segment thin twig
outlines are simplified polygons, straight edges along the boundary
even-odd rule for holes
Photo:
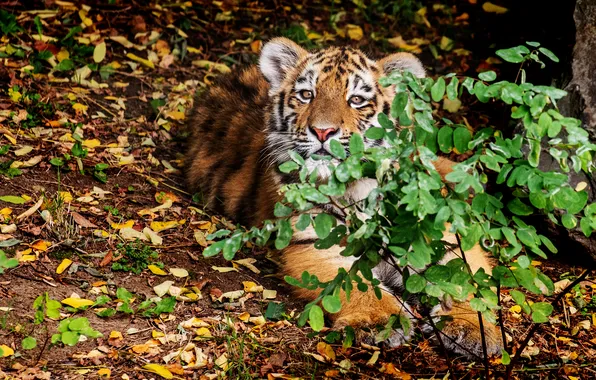
[[[505,378],[507,379],[511,378],[511,373],[514,367],[520,359],[521,355],[532,337],[541,326],[539,323],[535,323],[531,328],[527,334],[524,340],[516,351],[515,355],[508,366]],[[563,289],[551,303],[555,305],[559,303],[559,302],[564,296],[567,293],[576,285],[585,279],[592,269],[586,269],[579,277]]]
[[[504,327],[504,322],[501,304],[500,287],[500,283],[498,283],[497,286],[497,294],[498,300],[497,305],[499,306],[498,313],[498,317],[503,344],[503,349],[507,352],[508,352],[506,335]]]

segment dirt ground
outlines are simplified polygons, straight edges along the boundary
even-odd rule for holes
[[[495,60],[493,51],[531,38],[553,43],[563,63],[570,53],[574,40],[563,26],[558,34],[520,26],[514,37],[503,34],[502,24],[515,25],[521,11],[508,1],[494,2],[511,10],[503,14],[483,10],[481,2],[471,0],[436,3],[401,1],[398,11],[364,2],[284,1],[51,1],[0,1],[2,35],[0,51],[0,249],[20,263],[0,275],[0,356],[0,379],[140,379],[179,378],[187,379],[312,378],[398,379],[423,378],[477,378],[483,374],[483,363],[443,354],[433,341],[417,332],[412,343],[396,349],[361,345],[345,348],[327,330],[319,334],[295,324],[302,305],[291,297],[291,288],[276,276],[276,252],[248,248],[231,263],[221,258],[202,258],[207,235],[220,228],[241,228],[201,207],[200,195],[186,193],[182,171],[185,133],[184,120],[196,93],[211,83],[214,77],[255,61],[262,41],[285,34],[310,48],[345,43],[377,55],[402,49],[419,54],[430,75],[452,72],[471,74],[490,68],[506,77],[516,72]],[[513,373],[516,378],[590,379],[596,376],[596,283],[591,275],[555,305],[555,313],[533,338]],[[50,343],[59,319],[85,317],[104,337],[83,339],[73,346]],[[474,126],[499,125],[505,114],[495,107],[465,103],[451,116]],[[520,343],[531,326],[504,290],[503,316],[511,348]],[[541,263],[541,268],[561,289],[584,270],[564,257]],[[35,318],[34,300],[45,293],[51,300],[91,300],[91,305],[75,308],[63,304],[58,317]],[[175,307],[146,314],[138,308],[164,288],[163,297],[177,297]],[[117,270],[127,255],[157,255],[140,260],[146,265],[138,272]],[[565,71],[562,67],[528,70],[537,82],[555,78]],[[497,357],[490,361],[494,376],[503,377],[505,368]],[[93,57],[99,41],[107,43],[104,57]],[[35,337],[36,347],[24,350],[22,340]],[[128,304],[136,311],[131,314],[119,308]],[[131,293],[132,300],[122,296],[122,288]],[[97,316],[112,308],[113,316]],[[544,301],[544,297],[529,296],[532,301]],[[15,15],[16,28],[7,15]]]

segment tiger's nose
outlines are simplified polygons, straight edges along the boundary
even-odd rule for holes
[[[311,127],[309,127],[309,130],[317,137],[320,142],[324,142],[328,140],[331,136],[337,132],[339,130],[336,128],[328,128],[322,129]]]

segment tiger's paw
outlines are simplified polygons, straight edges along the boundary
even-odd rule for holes
[[[482,335],[477,316],[473,315],[465,318],[457,317],[447,321],[441,331],[441,338],[443,343],[448,350],[455,353],[463,355],[471,359],[484,358],[482,343]],[[484,335],[486,342],[487,356],[493,356],[499,354],[503,348],[503,344],[499,327],[485,320],[483,321],[484,329]],[[426,327],[425,331],[430,331]]]

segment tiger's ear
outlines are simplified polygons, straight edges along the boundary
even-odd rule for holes
[[[378,64],[385,74],[388,75],[394,71],[409,71],[417,77],[421,78],[425,77],[425,70],[420,60],[413,55],[409,53],[403,52],[392,54],[378,61]]]
[[[276,90],[281,84],[288,72],[295,67],[299,60],[307,55],[308,52],[292,41],[286,38],[281,37],[272,39],[263,46],[261,53],[259,62],[260,70],[270,84],[272,90]]]

